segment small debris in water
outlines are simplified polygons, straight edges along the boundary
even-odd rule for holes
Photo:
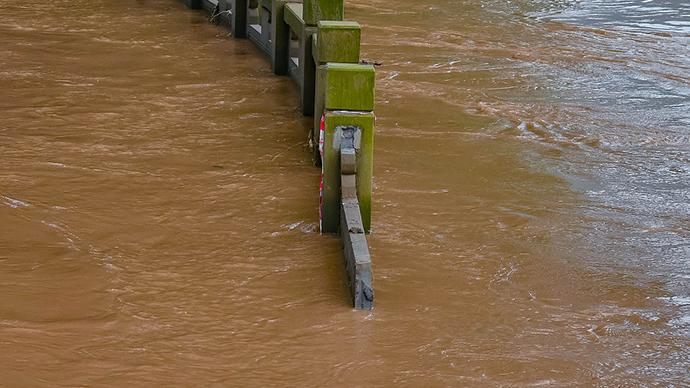
[[[372,65],[378,67],[383,65],[383,63],[378,61],[372,60],[363,59],[359,62],[362,64],[367,65]]]

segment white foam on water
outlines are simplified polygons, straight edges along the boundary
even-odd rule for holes
[[[27,207],[31,206],[29,203],[16,199],[5,196],[0,196],[5,204],[12,208],[16,208]]]

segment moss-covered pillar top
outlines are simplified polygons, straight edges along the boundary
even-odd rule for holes
[[[324,66],[325,76],[324,105],[325,109],[330,110],[373,111],[374,107],[374,95],[375,73],[374,67],[371,65],[344,63],[329,63]]]
[[[319,21],[318,24],[316,60],[320,63],[334,62],[345,63],[358,63],[360,55],[361,27],[358,22],[348,21],[332,21]]]

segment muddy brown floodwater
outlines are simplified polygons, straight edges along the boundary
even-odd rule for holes
[[[305,147],[309,119],[299,113],[297,89],[288,78],[272,76],[268,63],[248,41],[230,39],[227,31],[173,0],[0,1],[0,386],[608,386],[690,386],[690,5],[685,1],[347,0],[346,16],[363,24],[363,57],[383,62],[378,71],[373,251],[377,308],[371,313],[350,310],[338,238],[317,233],[318,176]]]

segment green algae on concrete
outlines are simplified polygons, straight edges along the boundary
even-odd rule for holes
[[[344,63],[329,63],[325,65],[325,76],[324,107],[328,110],[340,110],[373,111],[374,107],[374,95],[375,73],[374,67],[371,65]]]
[[[345,63],[358,63],[360,55],[361,26],[357,22],[347,21],[319,21],[317,25],[318,26],[317,41],[317,50],[315,57],[318,63],[334,62]]]

